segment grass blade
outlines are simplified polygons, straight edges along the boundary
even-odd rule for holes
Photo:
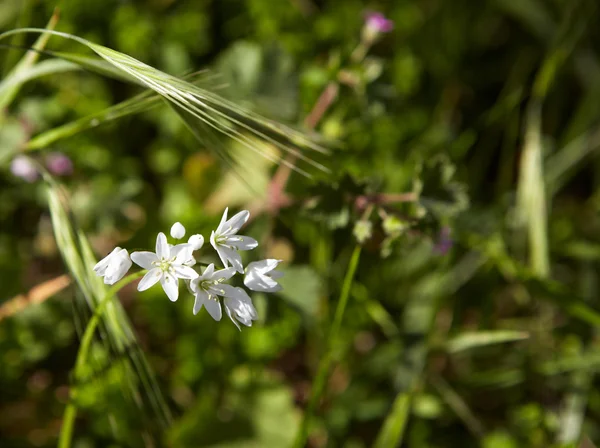
[[[31,28],[22,28],[0,34],[0,39],[21,33],[47,33],[76,41],[90,49],[112,66],[111,70],[105,70],[105,66],[93,61],[94,67],[104,71],[104,75],[116,77],[147,87],[160,95],[177,109],[181,109],[218,132],[236,141],[266,157],[269,157],[252,143],[246,132],[275,145],[283,151],[294,155],[318,170],[328,172],[326,167],[301,153],[300,149],[307,149],[328,155],[327,150],[315,142],[314,138],[309,137],[303,133],[254,113],[208,90],[196,86],[189,82],[158,70],[127,55],[103,46],[95,44],[77,36],[61,32]],[[71,55],[53,53],[60,57],[64,57],[73,62],[90,67],[91,59],[78,60]]]
[[[46,30],[42,30],[41,34],[32,47],[32,50],[28,51],[17,64],[8,74],[0,84],[0,109],[7,107],[13,101],[20,89],[22,82],[12,82],[13,78],[19,79],[22,75],[22,72],[26,72],[35,64],[39,57],[39,51],[43,50],[51,36],[50,31],[54,29],[58,21],[58,14],[56,10],[47,25]],[[6,84],[10,85],[7,88]]]

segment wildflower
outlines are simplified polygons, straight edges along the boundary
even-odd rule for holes
[[[38,171],[32,161],[28,157],[24,156],[16,156],[12,161],[10,167],[11,172],[14,176],[19,177],[28,182],[34,182],[39,176]]]
[[[265,292],[276,292],[281,290],[282,288],[275,280],[283,276],[283,272],[275,271],[275,269],[282,260],[270,259],[266,259],[256,262],[249,263],[246,269],[246,274],[244,278],[244,282],[245,286],[254,291]]]
[[[230,279],[236,272],[234,268],[230,267],[216,271],[214,269],[214,264],[210,263],[202,274],[191,281],[190,287],[195,296],[195,300],[193,310],[195,316],[204,305],[210,314],[216,321],[220,321],[222,314],[221,306],[218,297],[234,294],[235,289],[230,285],[224,284],[223,282]]]
[[[169,246],[165,234],[161,232],[157,235],[156,246],[156,253],[144,251],[131,253],[131,259],[137,264],[148,271],[138,285],[138,291],[144,291],[160,281],[162,287],[168,297],[172,301],[177,301],[179,292],[178,285],[178,278],[191,280],[197,277],[198,273],[190,267],[184,264],[190,260],[192,248],[187,244],[182,244],[175,246]]]
[[[451,230],[449,226],[445,226],[441,228],[438,237],[438,239],[433,249],[434,253],[441,256],[445,255],[449,252],[453,245],[453,241],[451,237]]]
[[[176,239],[180,239],[184,237],[186,232],[186,231],[185,227],[179,222],[175,222],[177,223],[174,223],[170,230],[170,236]]]
[[[372,223],[367,220],[358,220],[354,226],[353,233],[359,243],[361,244],[371,238],[372,234]]]
[[[46,158],[46,165],[49,171],[54,174],[61,176],[68,175],[72,174],[73,170],[73,164],[70,158],[64,154],[59,152],[51,152]]]
[[[245,210],[238,213],[228,220],[227,219],[228,208],[226,208],[223,215],[220,223],[217,229],[211,233],[210,242],[217,252],[225,268],[229,266],[230,262],[237,272],[243,273],[243,266],[241,261],[241,257],[237,251],[254,249],[258,244],[256,240],[247,236],[237,235],[238,230],[245,224],[249,217],[249,212]]]
[[[224,305],[227,314],[239,330],[241,330],[238,321],[244,325],[249,327],[252,326],[252,321],[258,319],[258,315],[251,299],[244,289],[236,287],[233,292],[224,298]]]
[[[194,251],[197,250],[201,249],[204,243],[204,237],[199,234],[195,234],[197,235],[192,235],[188,240],[188,245],[189,243],[192,247]]]
[[[372,35],[376,35],[380,33],[386,33],[392,31],[394,27],[394,22],[386,17],[380,12],[368,12],[365,17],[365,25],[368,30],[367,33],[370,33]]]
[[[408,229],[408,223],[402,220],[397,217],[392,215],[389,215],[384,218],[382,226],[384,231],[387,235],[398,236],[404,232]]]
[[[126,249],[121,249],[120,247],[116,247],[112,252],[96,264],[93,269],[98,276],[104,276],[104,284],[112,285],[121,279],[128,271],[132,264],[130,257]]]

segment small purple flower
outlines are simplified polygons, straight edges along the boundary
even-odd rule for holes
[[[47,167],[51,173],[59,176],[63,176],[72,174],[73,170],[73,164],[69,157],[62,153],[58,152],[49,153],[46,159],[46,163]]]
[[[13,175],[31,183],[38,179],[39,175],[38,171],[33,163],[29,158],[25,156],[19,155],[12,160],[10,167],[10,169]]]
[[[449,252],[453,245],[453,241],[451,238],[451,231],[450,227],[445,226],[440,230],[437,241],[433,249],[434,253],[441,256],[445,255]]]
[[[366,27],[373,33],[386,33],[392,31],[394,27],[394,22],[391,20],[386,18],[382,13],[378,12],[368,12],[365,17]]]

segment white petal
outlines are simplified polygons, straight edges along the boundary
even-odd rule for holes
[[[122,249],[120,247],[116,247],[115,249],[96,264],[93,269],[96,273],[99,276],[103,276],[108,266],[113,255]]]
[[[202,280],[211,280],[214,272],[214,264],[212,263],[208,265],[203,272],[202,277],[201,275]]]
[[[236,297],[247,307],[252,319],[256,320],[258,316],[256,309],[255,309],[251,298],[248,294],[244,289],[240,287],[236,287],[237,292],[237,296]]]
[[[252,250],[258,246],[258,242],[253,238],[246,236],[236,235],[227,238],[227,244],[239,250]]]
[[[199,290],[195,292],[195,300],[193,310],[193,314],[195,315],[199,312],[202,307],[208,300],[208,295],[206,291],[203,290]]]
[[[217,321],[220,321],[222,317],[222,311],[220,303],[216,297],[214,298],[209,298],[209,299],[205,301],[204,305],[207,310],[213,319]]]
[[[226,233],[230,235],[234,234],[246,223],[249,218],[249,211],[243,210],[235,215],[225,223],[225,229]]]
[[[238,329],[240,332],[241,330],[241,328],[233,316],[231,310],[228,305],[227,302],[227,298],[224,303],[225,307],[226,313]]]
[[[261,264],[261,266],[263,270],[262,272],[268,272],[274,270],[278,265],[281,261],[282,260],[274,259],[266,259],[258,262],[256,263]]]
[[[147,251],[138,251],[131,254],[131,258],[136,264],[145,269],[151,270],[154,266],[151,264],[159,259],[158,258],[155,253]]]
[[[222,269],[213,273],[210,278],[212,280],[229,280],[236,272],[235,268],[231,267],[223,269]]]
[[[267,273],[275,269],[282,260],[274,259],[266,259],[258,261],[249,263],[246,268],[246,272],[254,271],[263,274]]]
[[[198,273],[193,269],[189,267],[182,265],[173,264],[172,267],[176,276],[176,277],[184,279],[193,279],[197,277],[198,277]]]
[[[254,291],[265,292],[277,292],[283,288],[274,280],[268,276],[253,270],[253,271],[248,272],[244,278],[244,282],[245,286]]]
[[[162,270],[158,268],[154,268],[144,275],[144,276],[139,283],[137,287],[138,291],[142,291],[146,290],[156,284],[161,278],[163,274]]]
[[[228,267],[227,257],[226,257],[221,245],[217,244],[216,239],[216,234],[213,230],[213,232],[211,232],[210,242],[214,249],[216,250],[219,257],[224,267]]]
[[[201,249],[204,243],[204,238],[201,234],[196,234],[191,236],[188,240],[188,244],[192,245],[193,250],[197,250]]]
[[[169,299],[173,302],[177,301],[179,292],[178,283],[177,278],[169,273],[165,272],[160,280],[162,287]]]
[[[227,209],[225,209],[220,222],[215,232],[220,234],[224,229],[223,228],[225,224],[226,220],[227,222],[228,207],[225,208]]]
[[[159,259],[162,259],[169,258],[170,254],[170,249],[168,245],[166,237],[161,231],[157,236],[156,245],[156,254]]]
[[[175,256],[177,264],[183,264],[188,262],[193,259],[193,247],[189,244],[185,243],[183,244],[179,244],[174,246],[170,248],[170,252],[169,255],[171,258]]]
[[[237,288],[239,296],[233,297],[228,297],[224,299],[225,306],[230,309],[237,320],[247,326],[252,326],[252,320],[257,320],[257,314],[250,298],[242,288]],[[238,297],[242,297],[241,301]]]
[[[179,222],[175,222],[177,223],[174,223],[170,230],[170,236],[176,239],[180,239],[184,237],[186,232],[186,231],[185,227]]]
[[[226,268],[230,264],[235,268],[237,272],[242,273],[244,272],[240,254],[236,251],[227,247],[221,246],[220,247],[218,252],[221,259],[226,258],[227,264],[224,263]]]
[[[210,287],[212,293],[218,295],[225,297],[237,298],[238,297],[238,293],[235,287],[232,286],[228,284],[216,284],[216,285]]]
[[[121,280],[131,267],[132,263],[128,253],[125,249],[121,249],[118,253],[114,255],[112,260],[105,272],[104,283],[110,285],[112,285]]]

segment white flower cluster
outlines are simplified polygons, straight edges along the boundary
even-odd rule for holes
[[[227,283],[236,273],[244,274],[244,285],[251,290],[263,292],[278,292],[282,287],[275,281],[284,274],[275,270],[281,260],[269,259],[249,263],[244,270],[239,251],[255,249],[258,245],[256,239],[236,234],[248,220],[250,212],[243,210],[227,220],[228,209],[225,210],[220,223],[217,229],[211,233],[210,242],[223,264],[224,268],[216,271],[213,263],[209,264],[200,275],[193,267],[197,264],[193,253],[203,247],[204,237],[198,234],[191,236],[187,242],[174,245],[169,244],[164,233],[158,233],[155,252],[143,251],[133,252],[130,257],[127,250],[118,247],[93,267],[96,274],[104,277],[104,283],[111,285],[123,278],[132,265],[132,261],[148,271],[138,284],[138,291],[144,291],[159,282],[170,301],[176,301],[179,296],[179,279],[183,279],[195,298],[193,311],[195,315],[204,307],[217,322],[222,319],[221,297],[227,314],[240,330],[239,322],[249,327],[258,317],[249,294],[242,287],[235,287]],[[187,231],[182,224],[175,222],[170,231],[171,238],[182,239]]]

